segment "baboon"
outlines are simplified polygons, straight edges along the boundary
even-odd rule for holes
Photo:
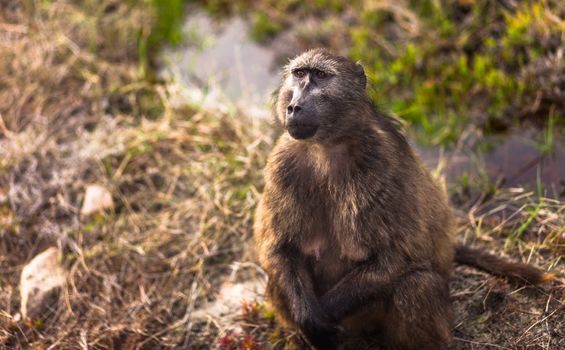
[[[413,152],[394,119],[378,111],[368,98],[366,91],[367,80],[362,65],[323,49],[314,49],[297,56],[285,67],[283,80],[275,105],[276,116],[285,129],[270,156],[265,171],[265,188],[255,218],[255,242],[259,261],[268,274],[267,296],[283,322],[300,330],[308,343],[318,349],[334,349],[337,345],[338,335],[360,336],[368,332],[381,335],[388,347],[399,349],[441,349],[450,343],[453,315],[449,297],[448,282],[455,255],[463,262],[497,273],[536,283],[549,278],[540,271],[524,264],[509,263],[466,247],[453,248],[454,221],[446,195]]]

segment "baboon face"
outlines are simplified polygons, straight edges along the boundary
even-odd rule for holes
[[[344,118],[355,117],[350,115],[356,110],[355,106],[366,99],[365,87],[366,79],[362,66],[344,57],[335,55],[323,49],[316,49],[305,52],[293,59],[284,69],[284,79],[277,98],[276,111],[278,119],[293,138],[300,140],[310,139],[316,141],[326,140],[339,134],[340,124],[354,125],[350,121],[346,123],[340,123]]]

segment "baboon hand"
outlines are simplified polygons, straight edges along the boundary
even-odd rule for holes
[[[339,315],[338,317],[339,312],[338,308],[339,306],[332,302],[332,297],[331,299],[330,293],[327,293],[321,297],[320,300],[320,306],[322,310],[327,316],[328,318],[334,322],[339,322]]]
[[[305,308],[296,321],[301,330],[309,343],[317,349],[331,349],[335,348],[336,340],[338,329],[335,323],[334,324],[320,308]]]

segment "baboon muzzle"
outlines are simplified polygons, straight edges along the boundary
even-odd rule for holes
[[[287,107],[286,116],[286,121],[285,125],[287,130],[292,137],[296,139],[306,139],[314,136],[318,129],[319,125],[319,118],[317,114],[310,106],[311,102],[304,98],[302,91],[298,90],[295,93],[291,102]]]
[[[301,107],[295,106],[292,113],[287,113],[286,128],[289,133],[293,138],[298,139],[306,139],[314,136],[317,131],[319,126],[319,122],[312,120],[310,116],[305,115],[305,113],[299,108]]]

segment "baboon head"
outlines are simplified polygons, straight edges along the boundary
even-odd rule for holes
[[[347,128],[360,127],[360,119],[367,113],[360,113],[360,107],[369,105],[366,93],[366,77],[362,66],[344,57],[335,55],[324,49],[314,49],[301,54],[292,60],[284,69],[283,81],[278,94],[276,105],[276,114],[278,119],[293,138],[301,140],[309,140],[321,142],[330,140],[340,136]]]

